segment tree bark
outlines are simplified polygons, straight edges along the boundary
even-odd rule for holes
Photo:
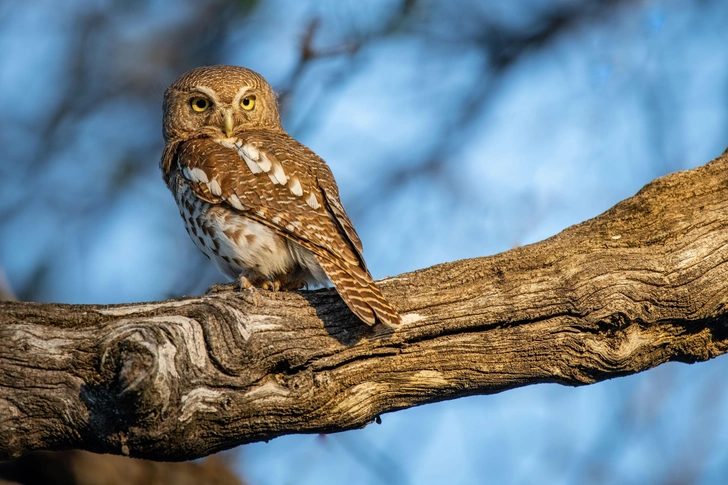
[[[291,433],[327,433],[365,426],[383,413],[468,395],[493,393],[529,384],[551,382],[577,386],[638,372],[668,361],[697,362],[721,355],[728,347],[728,153],[699,168],[662,177],[598,217],[572,227],[547,240],[492,256],[443,264],[379,281],[382,291],[401,313],[405,323],[396,329],[360,324],[333,290],[280,293],[253,291],[189,297],[161,302],[107,306],[0,302],[0,458],[16,457],[33,450],[74,448],[160,460],[186,460],[241,444]]]

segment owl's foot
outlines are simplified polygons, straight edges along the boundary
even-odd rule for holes
[[[206,294],[233,291],[240,291],[258,288],[269,291],[281,291],[281,289],[286,289],[278,279],[272,280],[259,279],[252,281],[244,276],[240,276],[238,280],[228,283],[215,284],[206,290]]]
[[[265,290],[272,291],[280,291],[281,289],[281,285],[280,281],[276,280],[263,280],[260,285],[259,287]]]
[[[281,286],[284,291],[292,291],[304,289],[308,290],[309,286],[307,281],[303,279],[296,279],[286,283],[286,284]]]
[[[238,279],[229,283],[225,283],[215,284],[208,288],[205,293],[207,294],[223,292],[234,291],[240,291],[250,289],[256,287],[248,278],[244,276],[240,276]]]
[[[205,294],[210,294],[224,292],[234,291],[240,287],[236,282],[231,282],[229,283],[224,283],[214,284],[208,288],[205,292]]]

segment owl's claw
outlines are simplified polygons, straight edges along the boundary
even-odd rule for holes
[[[224,283],[214,284],[208,288],[205,292],[205,294],[210,294],[224,292],[234,291],[240,288],[237,282],[231,282],[229,283]]]
[[[281,289],[281,285],[280,281],[276,280],[264,280],[261,284],[261,288],[265,290],[272,291],[280,291]]]
[[[284,288],[279,280],[258,280],[253,282],[244,276],[240,276],[238,280],[228,283],[215,284],[208,288],[205,293],[207,294],[223,292],[248,290],[258,288],[269,291],[280,291]]]
[[[248,290],[253,288],[256,286],[246,277],[241,275],[236,282],[240,290]]]
[[[211,286],[206,290],[205,294],[234,291],[239,291],[251,289],[256,286],[245,276],[240,276],[237,280],[232,282],[226,283],[215,284]]]

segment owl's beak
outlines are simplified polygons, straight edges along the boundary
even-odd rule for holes
[[[233,131],[234,127],[233,117],[231,112],[227,110],[224,114],[223,123],[223,127],[227,137],[229,138],[231,135]]]

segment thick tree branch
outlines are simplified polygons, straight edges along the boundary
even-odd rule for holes
[[[544,381],[576,386],[641,371],[667,361],[699,362],[726,352],[728,345],[728,152],[708,165],[661,178],[597,218],[572,227],[547,240],[490,257],[453,262],[382,280],[382,289],[404,316],[404,324],[395,330],[361,325],[332,290],[294,293],[245,292],[118,306],[0,303],[0,458],[14,457],[32,450],[77,448],[162,460],[178,460],[198,457],[239,444],[294,433],[331,432],[364,426],[382,413],[467,395],[492,393]]]

